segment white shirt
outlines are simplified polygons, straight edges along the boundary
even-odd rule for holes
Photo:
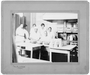
[[[45,29],[40,28],[39,31],[41,38],[45,36],[45,30],[47,29],[43,28]]]
[[[30,32],[30,37],[32,40],[36,40],[36,41],[40,39],[40,33],[37,31],[36,33],[35,30],[32,28]]]
[[[28,31],[22,28],[23,27],[22,23],[16,30],[16,42],[22,42],[29,38],[29,36]]]
[[[53,37],[53,32],[47,32],[48,34],[48,39],[52,39],[54,36]]]
[[[46,43],[50,43],[53,38],[53,33],[51,32],[47,32],[47,36],[43,36],[42,41]]]

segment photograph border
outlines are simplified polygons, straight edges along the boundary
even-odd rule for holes
[[[28,5],[33,7],[33,4],[36,5],[35,4],[35,3],[38,4],[41,2],[45,3],[45,2],[47,3],[48,1],[42,2],[44,1],[21,1],[23,2],[19,1],[2,1],[2,27],[1,31],[2,29],[2,43],[1,58],[1,65],[2,65],[1,69],[3,74],[12,73],[18,74],[18,73],[22,74],[27,73],[27,74],[32,73],[51,73],[49,74],[56,73],[54,74],[58,73],[65,74],[69,73],[70,74],[75,73],[73,74],[79,73],[83,73],[81,74],[86,73],[84,74],[88,73],[89,67],[89,50],[88,45],[89,45],[88,41],[89,37],[88,39],[89,33],[89,23],[88,25],[89,20],[88,13],[89,15],[88,8],[89,10],[88,3],[87,1],[80,1],[78,4],[78,1],[68,1],[70,2],[66,1],[67,2],[63,1],[59,1],[53,2],[55,1],[49,2],[49,4],[51,3],[53,7],[54,6],[54,4],[58,3],[57,7],[58,6],[61,6],[63,6],[63,7],[64,9],[63,10],[59,9],[55,10],[55,8],[52,9],[53,10],[48,10],[46,11],[46,9],[44,10],[41,9],[44,8],[46,7],[43,7],[40,9],[38,9],[38,12],[56,12],[57,13],[64,12],[68,13],[66,12],[75,12],[73,13],[77,12],[78,16],[78,35],[79,39],[78,44],[79,47],[78,48],[79,51],[77,52],[79,53],[78,62],[62,63],[63,62],[57,63],[12,63],[12,57],[11,59],[12,55],[12,38],[11,39],[10,37],[12,37],[12,31],[11,32],[12,28],[11,26],[12,24],[12,13],[21,12],[33,12],[37,13],[37,9],[35,12],[36,6],[35,5],[34,7],[34,11],[29,8],[28,7],[25,11],[25,9]],[[83,64],[79,59],[84,57],[81,57],[80,52],[81,52],[84,50],[81,51],[80,46],[80,38],[83,38],[81,37],[80,37],[80,33],[82,34],[82,32],[80,32],[81,24],[81,20],[80,20],[82,16],[81,14],[85,15],[86,18],[84,19],[85,24],[87,24],[85,32],[87,32],[87,36],[85,40],[83,41],[86,41],[85,47],[87,48],[86,51],[87,52],[83,55],[86,55],[86,59],[85,63],[83,60],[82,62],[84,62],[84,66]],[[8,25],[9,23],[9,27],[6,27],[8,28],[11,30],[6,32],[10,32],[7,35],[11,35],[9,37],[9,42],[11,43],[6,45],[10,45],[8,47],[8,49],[10,49],[8,53],[7,50],[5,54],[5,49],[6,44],[5,43],[6,43],[5,38],[8,37],[5,34],[6,31],[4,30],[7,28],[5,28],[6,26],[5,22],[7,22]],[[75,9],[69,8],[73,10],[66,10],[65,7],[68,6],[69,7],[74,5],[70,4],[72,5],[68,5],[71,3],[76,3],[77,8],[78,7],[80,3],[82,6],[86,6],[82,10],[80,6],[78,10],[75,8],[73,8]],[[67,66],[69,70],[67,71],[66,72],[65,66],[65,65]],[[4,55],[7,53],[11,54],[5,58],[6,56]],[[23,8],[19,7],[19,6],[20,5],[26,6]],[[44,67],[45,68],[48,68],[49,65],[49,69],[45,71]],[[80,11],[83,11],[81,10],[86,11],[84,14]],[[6,21],[6,17],[9,19],[9,22]],[[57,70],[62,68],[62,70],[64,70],[65,69],[65,71],[64,71]],[[16,6],[20,8],[19,9],[15,7]],[[5,14],[5,10],[7,14],[8,13],[7,15]],[[60,4],[62,3],[62,5],[61,5],[58,4],[60,3]],[[40,67],[40,71],[38,68],[39,67]],[[41,6],[39,5],[37,5],[39,7]],[[53,8],[51,7],[48,5],[50,8]],[[74,68],[73,70],[73,66],[75,66]],[[37,67],[37,68],[38,69],[34,69],[35,68]],[[64,6],[63,5],[64,5],[66,4],[66,6]],[[32,67],[33,69],[29,68]],[[22,3],[26,2],[25,3],[25,4]],[[13,7],[10,7],[11,5]],[[87,8],[86,10],[84,9]],[[28,4],[27,6],[27,2]],[[33,3],[32,5],[31,2],[32,3]],[[10,6],[8,6],[9,4]],[[43,68],[42,66],[43,64]],[[63,68],[61,67],[65,67]],[[29,4],[31,4],[31,5],[30,5]],[[42,3],[41,5],[42,6]],[[6,62],[7,61],[9,62]],[[10,69],[7,69],[8,68]],[[79,70],[80,69],[82,70]],[[36,71],[33,71],[34,70]]]

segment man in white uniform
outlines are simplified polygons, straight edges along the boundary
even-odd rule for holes
[[[31,42],[36,43],[40,40],[40,34],[37,27],[34,28],[34,29],[30,31],[30,36]]]
[[[29,35],[27,30],[26,29],[27,25],[25,24],[23,25],[22,23],[16,30],[16,42],[24,42],[29,39]]]
[[[26,29],[27,25],[25,24],[23,25],[22,23],[16,30],[16,41],[15,39],[16,43],[16,52],[18,59],[19,59],[20,55],[23,56],[21,55],[26,56],[27,56],[24,50],[20,47],[21,43],[23,43],[27,41],[28,40],[29,42],[29,35],[27,30]],[[19,43],[20,43],[20,44],[19,45]],[[24,47],[24,49],[25,49],[25,48]],[[18,61],[19,61],[19,60],[18,60]]]

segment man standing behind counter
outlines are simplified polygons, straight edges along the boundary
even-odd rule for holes
[[[29,34],[27,30],[26,31],[27,25],[25,24],[21,24],[16,30],[16,42],[24,42],[29,39]]]
[[[34,28],[34,29],[30,31],[30,39],[32,43],[37,43],[40,39],[40,34],[37,27]]]
[[[21,42],[22,43],[26,43],[24,42],[29,41],[29,34],[27,30],[26,31],[27,25],[25,24],[21,24],[16,30],[16,40],[15,38],[16,46],[16,51],[17,57],[19,52],[19,55],[23,56],[21,55],[26,56],[27,56],[25,51],[23,50],[21,50],[23,49],[25,49],[25,47],[21,47],[23,48],[21,49],[20,47]]]

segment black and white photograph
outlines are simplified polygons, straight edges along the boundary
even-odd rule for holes
[[[52,12],[16,12],[11,14],[12,20],[12,63],[62,63],[60,62],[71,63],[71,62],[76,63],[74,62],[78,63],[79,60],[78,59],[79,54],[78,47],[78,17],[78,13],[74,12],[58,12],[60,13]]]

